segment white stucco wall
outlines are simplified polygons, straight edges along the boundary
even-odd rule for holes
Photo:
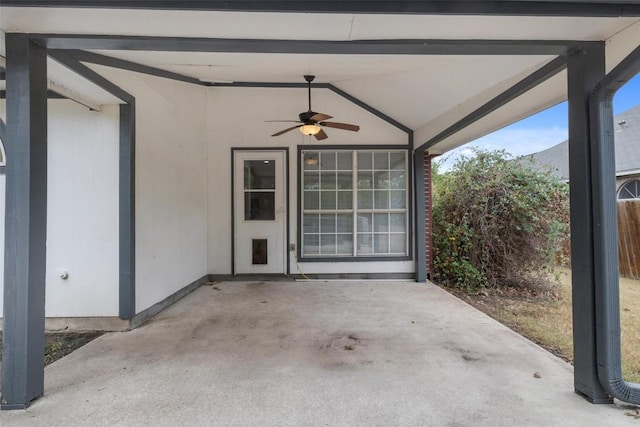
[[[205,88],[161,78],[97,66],[91,67],[136,97],[136,312],[140,312],[207,274],[207,160],[206,143],[207,139],[205,122],[208,118]]]
[[[325,128],[329,138],[320,142],[295,130],[277,137],[270,137],[274,133],[295,123],[264,123],[265,120],[296,120],[300,112],[307,110],[307,89],[255,88],[210,88],[207,95],[209,172],[208,211],[208,269],[211,274],[230,274],[232,266],[231,237],[231,148],[250,148],[285,147],[289,149],[290,243],[296,244],[297,222],[297,145],[304,145],[310,148],[332,145],[407,145],[407,134],[340,96],[326,89],[312,89],[312,110],[333,115],[332,121],[358,124],[361,128],[358,133]],[[345,273],[414,272],[413,261],[374,262],[300,263],[301,269],[306,273]],[[294,256],[290,254],[291,274],[297,274]]]
[[[48,174],[46,306],[45,313],[47,317],[118,316],[118,106],[105,106],[101,112],[91,112],[87,108],[67,100],[49,100],[48,105]],[[4,225],[4,197],[0,197],[0,216]],[[0,190],[4,196],[5,175],[0,176]],[[70,274],[68,280],[61,280],[60,273],[64,270]],[[0,239],[4,243],[4,227],[0,227]],[[0,260],[4,261],[4,246],[2,244]],[[0,314],[4,295],[0,292]],[[1,270],[0,281],[4,282],[4,271]],[[1,116],[5,118],[3,102]]]
[[[231,274],[231,148],[287,147],[289,151],[290,195],[290,243],[296,243],[297,223],[297,145],[403,145],[408,142],[406,134],[328,90],[313,90],[313,110],[330,113],[337,121],[360,124],[361,130],[357,133],[328,129],[329,139],[320,143],[295,131],[274,139],[269,135],[285,127],[288,123],[263,123],[272,119],[296,119],[298,113],[307,109],[305,89],[229,88],[207,88],[100,66],[91,67],[136,97],[136,312],[140,312],[207,274]],[[103,106],[102,111],[94,113],[69,100],[50,100],[49,105],[49,164],[47,262],[47,300],[46,313],[47,317],[118,316],[118,105]],[[300,263],[304,273],[413,272],[413,261],[390,261],[365,263]],[[295,259],[290,256],[291,273],[297,274]],[[59,278],[62,271],[70,272],[67,281]],[[3,103],[0,107],[0,117],[5,117]],[[5,180],[0,175],[0,188]]]

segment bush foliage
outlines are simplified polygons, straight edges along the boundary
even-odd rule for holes
[[[434,280],[441,284],[469,289],[491,286],[521,286],[534,287],[548,283],[548,272],[555,266],[556,255],[568,233],[569,205],[567,184],[560,182],[550,173],[543,173],[534,170],[523,161],[513,159],[503,151],[486,151],[476,150],[473,156],[463,157],[457,161],[448,173],[438,173],[436,164],[433,172]]]

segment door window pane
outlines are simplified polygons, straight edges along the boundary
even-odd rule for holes
[[[244,217],[246,221],[253,220],[275,220],[275,192],[245,192],[245,206],[244,204],[245,212]]]
[[[261,189],[275,189],[275,160],[244,160],[244,190]]]

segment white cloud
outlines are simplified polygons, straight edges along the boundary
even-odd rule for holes
[[[518,128],[516,127],[500,130],[444,154],[441,163],[441,170],[445,171],[450,169],[457,159],[463,156],[469,157],[473,155],[473,148],[479,148],[486,151],[503,150],[515,157],[521,156],[538,152],[564,141],[568,138],[568,129],[555,127],[553,128]]]

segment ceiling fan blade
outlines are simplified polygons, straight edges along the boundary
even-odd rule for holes
[[[345,130],[354,131],[354,132],[359,131],[360,127],[357,125],[335,122],[319,122],[318,124],[322,126],[323,126]]]
[[[303,125],[298,125],[291,127],[278,132],[270,136],[272,136],[273,137],[281,135],[294,129],[298,128]]]
[[[322,113],[317,113],[312,116],[309,119],[316,122],[326,120],[333,118],[332,116]]]
[[[318,140],[323,140],[328,138],[327,134],[321,129],[319,132],[314,135],[314,137]]]

